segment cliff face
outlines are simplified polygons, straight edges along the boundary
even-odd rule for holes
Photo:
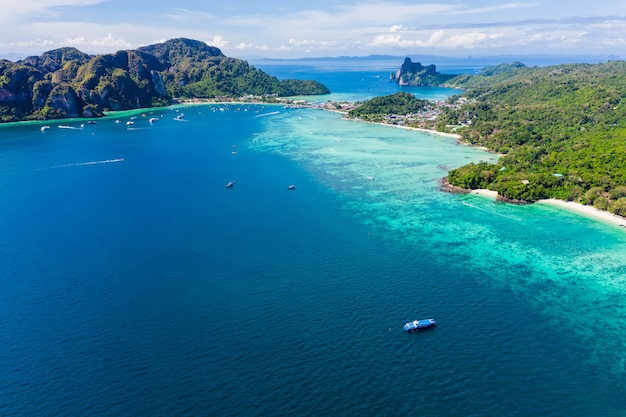
[[[452,75],[442,74],[436,71],[436,66],[432,65],[424,66],[420,63],[413,63],[409,57],[407,57],[399,69],[394,73],[390,73],[390,82],[399,82],[399,85],[412,86],[439,86],[454,76]]]
[[[130,51],[120,51],[114,54],[91,56],[72,48],[62,48],[47,52],[38,57],[32,56],[16,63],[0,60],[0,121],[5,122],[24,120],[75,117],[97,117],[109,110],[123,110],[166,105],[172,102],[172,97],[188,98],[234,97],[246,94],[283,96],[287,95],[324,94],[330,92],[324,85],[311,81],[278,80],[238,59],[225,57],[219,49],[198,41],[180,38]]]
[[[33,90],[36,84],[40,82],[44,79],[44,73],[34,68],[17,64],[13,64],[7,61],[0,61],[0,113],[9,115],[14,118],[19,119],[24,117],[33,111]]]
[[[168,66],[151,55],[136,51],[123,51],[108,55],[89,56],[73,48],[63,48],[47,52],[38,57],[32,56],[16,63],[0,61],[0,121],[13,121],[39,119],[87,117],[98,117],[108,110],[120,110],[168,104],[171,100],[160,73]]]

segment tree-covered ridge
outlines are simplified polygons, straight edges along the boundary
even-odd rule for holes
[[[96,117],[110,110],[123,110],[165,105],[171,103],[174,98],[218,98],[230,99],[245,96],[280,96],[329,94],[328,88],[316,81],[290,80],[279,80],[239,59],[225,57],[219,49],[198,41],[182,38],[127,51],[120,51],[114,54],[90,56],[72,48],[63,48],[47,52],[38,57],[29,57],[16,63],[0,60],[0,122],[25,120],[75,117]]]
[[[454,86],[468,89],[463,95],[452,99],[457,105],[446,108],[438,121],[438,128],[445,131],[455,128],[465,141],[505,154],[495,165],[483,163],[464,166],[449,173],[449,183],[466,188],[487,188],[497,191],[502,197],[513,200],[533,201],[551,197],[588,204],[620,214],[626,214],[626,62],[618,61],[602,64],[571,64],[540,68],[530,68],[517,65],[489,70],[480,75],[471,77],[458,77],[453,80]]]
[[[428,101],[418,99],[412,94],[404,92],[399,92],[391,95],[376,97],[366,101],[348,112],[348,116],[354,118],[358,118],[369,121],[376,121],[385,116],[394,115],[408,115],[414,113],[418,113],[429,105]]]

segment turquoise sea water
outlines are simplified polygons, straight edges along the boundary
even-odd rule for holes
[[[55,122],[43,133],[38,123],[0,127],[0,416],[174,416],[356,416],[626,416],[626,331],[626,234],[623,229],[606,225],[551,207],[506,205],[478,195],[451,195],[438,191],[438,182],[448,168],[495,157],[477,149],[457,145],[454,139],[395,128],[341,120],[339,115],[312,109],[286,109],[276,106],[198,105],[140,113],[131,129],[111,117],[83,127],[76,121]],[[430,317],[439,321],[437,328],[410,335],[401,330],[405,321]],[[389,86],[348,88],[344,94],[369,95]],[[336,71],[336,85],[355,83],[348,72]],[[423,98],[429,98],[430,90],[415,90]]]

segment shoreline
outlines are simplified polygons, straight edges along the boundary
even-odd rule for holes
[[[532,204],[554,207],[582,217],[621,228],[622,229],[626,229],[626,217],[619,216],[604,210],[600,210],[594,207],[585,205],[579,203],[551,198],[549,199],[540,200]],[[496,200],[498,199],[498,195],[496,191],[484,189],[478,189],[476,190],[470,190],[469,193],[486,197]]]
[[[465,146],[474,146],[472,145],[461,142],[461,136],[457,134],[451,133],[441,132],[431,129],[427,129],[408,126],[401,125],[397,125],[386,123],[365,121],[363,120],[345,117],[345,115],[348,113],[337,110],[323,109],[324,110],[338,113],[343,114],[342,120],[352,121],[376,125],[389,127],[416,131],[427,134],[457,139],[457,144]],[[489,152],[486,148],[482,147],[477,147]]]
[[[600,222],[617,226],[621,228],[626,228],[626,218],[612,213],[589,206],[574,202],[555,199],[546,199],[535,202],[537,204],[556,207],[581,216]]]
[[[417,131],[422,133],[451,138],[457,139],[457,144],[465,146],[472,146],[472,145],[461,142],[461,136],[457,134],[451,133],[441,132],[431,129],[420,128],[408,126],[398,125],[394,125],[383,123],[373,123],[376,124],[394,127],[402,129],[409,130]],[[488,151],[485,147],[480,147],[485,150]]]

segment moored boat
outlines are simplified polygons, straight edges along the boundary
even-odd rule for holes
[[[235,184],[237,182],[233,181],[231,181],[226,184],[226,188],[232,188]]]
[[[436,321],[433,319],[422,319],[420,320],[416,320],[409,322],[405,323],[404,328],[404,330],[408,332],[415,331],[422,329],[430,328],[436,326]]]

